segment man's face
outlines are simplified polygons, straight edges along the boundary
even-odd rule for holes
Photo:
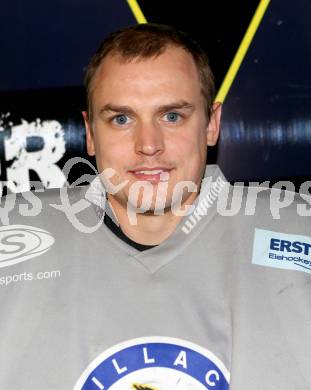
[[[113,168],[117,174],[110,180],[115,186],[127,180],[128,184],[114,195],[109,195],[109,199],[126,209],[131,185],[139,180],[145,180],[151,184],[152,191],[149,195],[151,204],[150,211],[155,209],[157,191],[160,185],[167,185],[165,204],[166,208],[171,206],[174,187],[180,181],[192,181],[199,187],[205,167],[207,145],[213,145],[217,142],[220,112],[220,106],[216,109],[211,121],[207,123],[205,112],[205,102],[202,95],[198,73],[191,55],[181,48],[171,47],[156,58],[134,60],[126,63],[118,56],[109,55],[102,63],[93,81],[92,106],[92,122],[88,121],[86,114],[84,113],[87,135],[87,148],[90,155],[96,155],[97,168],[101,172],[107,168]],[[183,201],[196,198],[197,193],[183,191]],[[161,182],[161,171],[168,172],[168,182]],[[141,203],[142,190],[139,194],[139,203]]]

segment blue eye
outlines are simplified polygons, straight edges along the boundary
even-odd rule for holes
[[[118,115],[114,118],[116,120],[117,124],[122,125],[126,124],[127,123],[127,119],[128,119],[126,115],[122,114]]]
[[[179,117],[180,119],[180,114],[173,112],[169,112],[171,113],[167,113],[166,116],[169,122],[174,122],[178,121]]]

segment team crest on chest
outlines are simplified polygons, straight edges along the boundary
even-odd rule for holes
[[[175,390],[229,390],[229,373],[221,361],[210,351],[195,344],[183,340],[156,336],[130,340],[112,347],[97,357],[87,368],[76,383],[74,390]]]

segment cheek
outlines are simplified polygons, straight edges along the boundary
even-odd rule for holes
[[[188,180],[193,181],[196,183],[201,179],[202,171],[206,163],[207,148],[206,144],[206,140],[202,130],[202,133],[191,136],[184,137],[175,144],[175,149],[178,154],[178,158],[180,170],[179,171],[179,176],[180,180]]]
[[[206,150],[206,140],[202,131],[200,134],[196,133],[194,134],[190,132],[182,136],[174,138],[170,140],[170,146],[172,147],[167,150],[168,154],[171,154],[177,157],[177,159],[185,165],[198,163],[200,160],[204,159],[204,155]]]
[[[104,135],[102,130],[94,139],[95,143],[96,159],[100,162],[101,168],[105,168],[110,167],[112,168],[117,166],[121,163],[125,161],[123,156],[127,155],[127,146],[119,140],[116,141],[113,137],[109,136],[108,132]]]

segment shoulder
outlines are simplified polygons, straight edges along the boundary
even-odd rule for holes
[[[12,223],[24,223],[32,219],[41,220],[51,217],[53,217],[61,219],[64,213],[58,212],[61,210],[70,209],[71,205],[80,200],[85,198],[85,193],[88,186],[83,186],[79,187],[68,187],[47,189],[32,191],[28,191],[20,193],[11,193],[0,198],[1,203],[0,212],[0,225],[8,225]]]
[[[242,209],[241,211],[246,215],[253,215],[255,221],[269,225],[282,227],[283,229],[291,231],[295,230],[307,233],[310,235],[311,229],[311,196],[307,191],[295,192],[290,185],[282,184],[281,182],[270,188],[266,186],[252,186],[246,187],[243,196],[244,200]]]
[[[296,241],[311,242],[311,196],[305,191],[299,192],[291,191],[275,186],[271,188],[257,185],[244,186],[239,183],[232,185],[228,185],[221,191],[217,204],[217,211],[222,226],[226,227],[242,241],[246,239],[250,242],[255,235],[275,237],[275,233],[282,235],[281,239],[293,242]]]
[[[220,191],[218,202],[218,214],[225,216],[235,216],[239,217],[248,216],[253,216],[255,220],[282,221],[290,219],[292,223],[298,220],[300,225],[302,223],[311,224],[311,196],[306,186],[299,192],[292,191],[290,186],[287,187],[281,183],[271,187],[264,183],[260,185],[252,184],[247,186],[242,183],[236,183],[232,185],[228,184]]]
[[[239,204],[239,209],[233,217],[233,221],[232,225],[237,234],[240,238],[239,242],[244,244],[244,250],[252,251],[252,263],[269,267],[283,269],[301,271],[311,274],[311,196],[306,191],[298,192],[286,190],[280,186],[269,187],[251,186],[241,189],[236,186],[236,200],[234,200],[234,186],[231,186],[230,191],[231,204],[235,203]]]

